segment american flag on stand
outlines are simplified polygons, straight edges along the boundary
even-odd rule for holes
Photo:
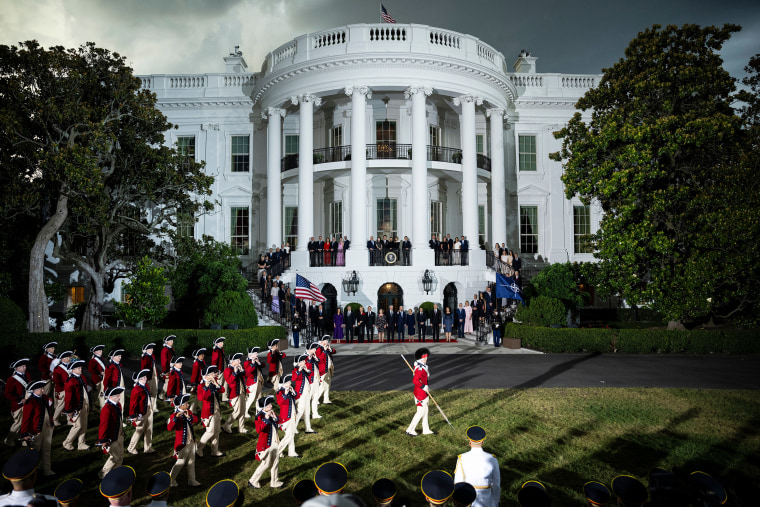
[[[395,19],[391,17],[385,7],[381,4],[381,18],[384,22],[394,24],[396,23]]]
[[[315,285],[307,279],[298,274],[297,273],[295,294],[296,298],[321,302],[327,301],[326,299],[316,285]]]

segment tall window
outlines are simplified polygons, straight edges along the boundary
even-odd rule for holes
[[[183,162],[186,167],[189,163],[195,161],[195,136],[181,136],[177,138],[177,147],[179,155],[183,158]]]
[[[396,158],[396,122],[385,120],[376,122],[377,158],[381,159],[386,158]]]
[[[538,253],[538,208],[535,206],[520,206],[520,245],[522,253]]]
[[[519,135],[519,171],[537,171],[536,158],[536,135]]]
[[[330,211],[329,217],[330,221],[329,227],[328,229],[330,234],[336,238],[343,237],[343,205],[342,201],[335,201],[330,203],[329,207]]]
[[[486,239],[486,221],[485,206],[479,204],[478,209],[478,229],[479,227],[478,234],[479,245],[484,247]]]
[[[69,294],[72,306],[73,305],[79,304],[84,302],[84,286],[73,286],[69,288]]]
[[[477,154],[484,155],[485,155],[484,135],[482,134],[477,134],[476,137],[476,150]]]
[[[248,207],[231,207],[231,233],[230,244],[236,251],[238,255],[249,255],[249,228],[250,216]]]
[[[377,199],[377,233],[376,237],[382,238],[383,235],[394,236],[398,235],[397,226],[397,200],[388,198]],[[354,238],[355,241],[360,241],[363,239]]]
[[[591,231],[591,227],[590,206],[585,206],[581,205],[573,207],[574,217],[574,249],[575,253],[593,253],[593,248],[590,237]]]
[[[195,220],[194,215],[183,210],[179,210],[177,216],[177,224],[176,233],[178,237],[189,238],[194,237],[194,228]]]
[[[291,155],[299,153],[299,135],[285,135],[285,150],[284,155]]]
[[[298,208],[286,206],[284,211],[285,211],[284,229],[283,234],[285,241],[289,243],[292,252],[297,246],[298,224]]]
[[[249,172],[250,150],[250,138],[246,134],[241,136],[231,136],[231,172]]]
[[[434,234],[437,236],[442,236],[443,226],[442,202],[438,201],[431,201],[431,207],[430,211],[431,215],[431,221],[430,225],[431,235]]]
[[[440,146],[440,129],[438,126],[430,125],[429,128],[429,145],[437,147]]]
[[[341,125],[332,127],[331,136],[331,146],[336,147],[343,146],[343,129]]]

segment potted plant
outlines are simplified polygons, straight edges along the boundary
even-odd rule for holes
[[[412,148],[409,148],[408,151],[408,158],[411,159],[412,159]]]
[[[321,154],[316,153],[314,154],[313,155],[313,163],[315,164],[319,164],[323,163],[324,159],[324,156]]]
[[[460,151],[458,151],[452,154],[452,160],[454,163],[461,164],[462,160],[462,152]]]

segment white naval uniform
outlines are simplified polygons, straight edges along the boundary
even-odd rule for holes
[[[0,507],[5,506],[17,506],[21,505],[25,506],[32,500],[36,498],[55,501],[55,496],[36,494],[33,488],[28,490],[18,491],[13,490],[9,493],[4,495],[0,495]]]
[[[479,447],[475,447],[468,452],[458,456],[455,472],[454,483],[467,482],[475,488],[477,495],[476,500],[472,503],[472,507],[495,507],[499,506],[500,490],[500,474],[498,462],[496,458]]]

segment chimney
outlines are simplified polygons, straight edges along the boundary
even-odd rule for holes
[[[536,73],[536,63],[537,57],[532,57],[530,53],[526,50],[521,50],[521,51],[516,61],[513,66],[516,73],[526,73],[531,74]]]
[[[239,50],[239,46],[235,46],[234,50],[227,56],[224,57],[225,65],[226,66],[225,71],[227,73],[245,73],[247,70],[247,64],[244,59],[242,51]]]

